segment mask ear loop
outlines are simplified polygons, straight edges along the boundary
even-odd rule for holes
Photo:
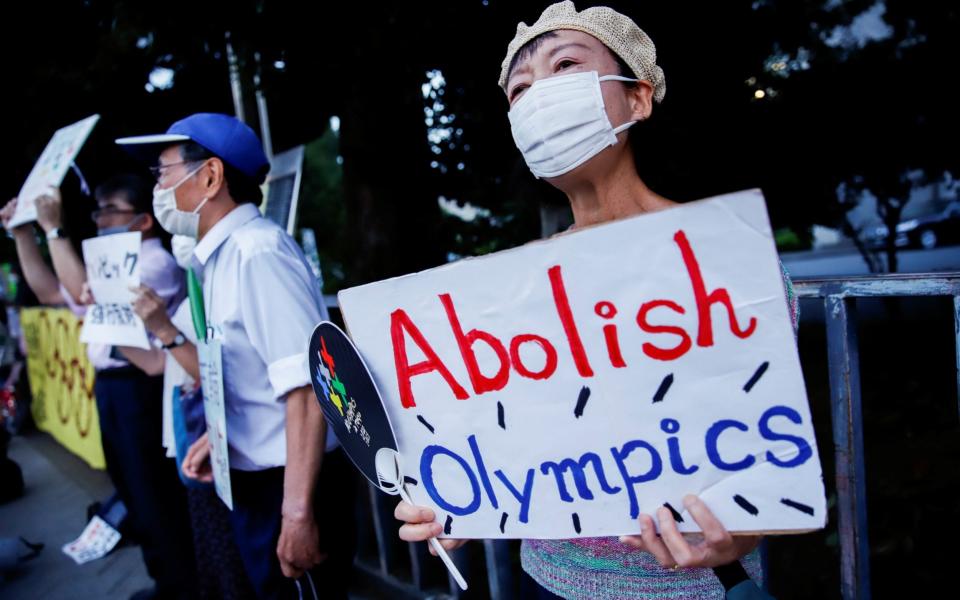
[[[197,214],[209,200],[209,197],[205,197],[201,202],[192,212],[192,214]]]
[[[172,186],[172,189],[176,189],[181,185],[187,180],[195,175],[202,169],[209,159],[208,159],[201,162],[199,166],[190,172],[174,186]],[[199,212],[208,201],[210,197],[204,197],[200,203],[190,214],[195,214]]]
[[[631,78],[618,75],[607,75],[598,77],[599,82],[608,81],[614,81],[631,82],[635,83],[641,81],[636,78]]]
[[[147,215],[144,213],[138,213],[126,226],[128,231],[132,230],[138,224],[143,221],[143,218]]]
[[[167,188],[161,188],[164,190],[175,190],[180,187],[183,183],[196,174],[201,170],[206,163],[204,160],[197,168],[191,171],[175,184]],[[155,191],[160,190],[158,181],[154,189]]]
[[[598,78],[599,82],[608,81],[616,81],[638,83],[640,80],[636,78],[631,78],[618,75],[606,75]],[[613,129],[614,135],[619,134],[638,122],[639,120],[634,121],[629,121]]]

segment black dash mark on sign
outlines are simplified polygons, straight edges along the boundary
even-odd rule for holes
[[[814,509],[807,505],[785,498],[780,500],[780,502],[785,505],[807,514],[814,517]]]
[[[581,526],[579,517],[577,513],[573,513],[572,516],[573,525],[576,532],[578,535],[581,531]]]
[[[754,386],[759,380],[763,375],[769,366],[769,361],[765,361],[760,365],[751,377],[744,386],[743,389],[745,392],[749,393]]]
[[[498,423],[501,428],[505,430],[506,428],[505,423],[504,408],[501,402],[499,401],[497,402],[498,418]]]
[[[671,373],[664,377],[653,398],[653,403],[657,403],[662,401],[666,393],[671,386],[674,380],[674,375]]]
[[[413,478],[408,476],[404,476],[404,482],[413,485],[418,485],[418,481],[417,480]]]
[[[741,508],[750,514],[755,516],[760,512],[757,508],[744,498],[739,495],[735,495],[733,499]]]
[[[590,390],[587,386],[583,386],[580,391],[575,409],[574,414],[576,418],[580,418],[583,414],[584,409],[587,402],[590,396]]]
[[[666,502],[664,506],[669,509],[673,517],[676,522],[680,523],[684,522],[684,520],[679,512],[675,510],[670,503]]]
[[[451,515],[447,515],[447,516],[444,527],[444,534],[450,535],[451,531],[451,527],[452,523],[453,520]]]
[[[417,418],[431,433],[435,433],[434,427],[428,422],[420,415],[418,415]]]
[[[500,529],[501,533],[505,533],[505,526],[508,516],[508,514],[504,512],[501,516],[500,523]]]

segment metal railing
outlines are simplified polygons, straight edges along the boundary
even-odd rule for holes
[[[844,600],[863,600],[871,597],[864,452],[856,302],[856,298],[952,296],[957,355],[958,407],[960,409],[960,273],[901,274],[815,279],[800,279],[793,282],[799,298],[823,299],[826,331],[832,425],[835,453],[838,522],[841,556],[841,592]]]

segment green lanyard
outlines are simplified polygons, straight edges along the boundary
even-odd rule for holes
[[[197,276],[193,269],[191,268],[187,270],[187,279],[188,295],[190,302],[192,319],[198,341],[207,341],[207,332],[203,293],[201,285]]]

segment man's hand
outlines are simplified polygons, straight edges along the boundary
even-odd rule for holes
[[[154,290],[144,284],[136,287],[129,287],[135,296],[131,304],[134,311],[141,319],[148,331],[165,343],[169,343],[176,335],[177,331],[167,314],[166,303]]]
[[[289,578],[298,578],[307,570],[321,563],[328,556],[319,550],[319,534],[317,524],[312,514],[299,517],[282,516],[281,530],[277,546],[277,554],[283,574]]]

